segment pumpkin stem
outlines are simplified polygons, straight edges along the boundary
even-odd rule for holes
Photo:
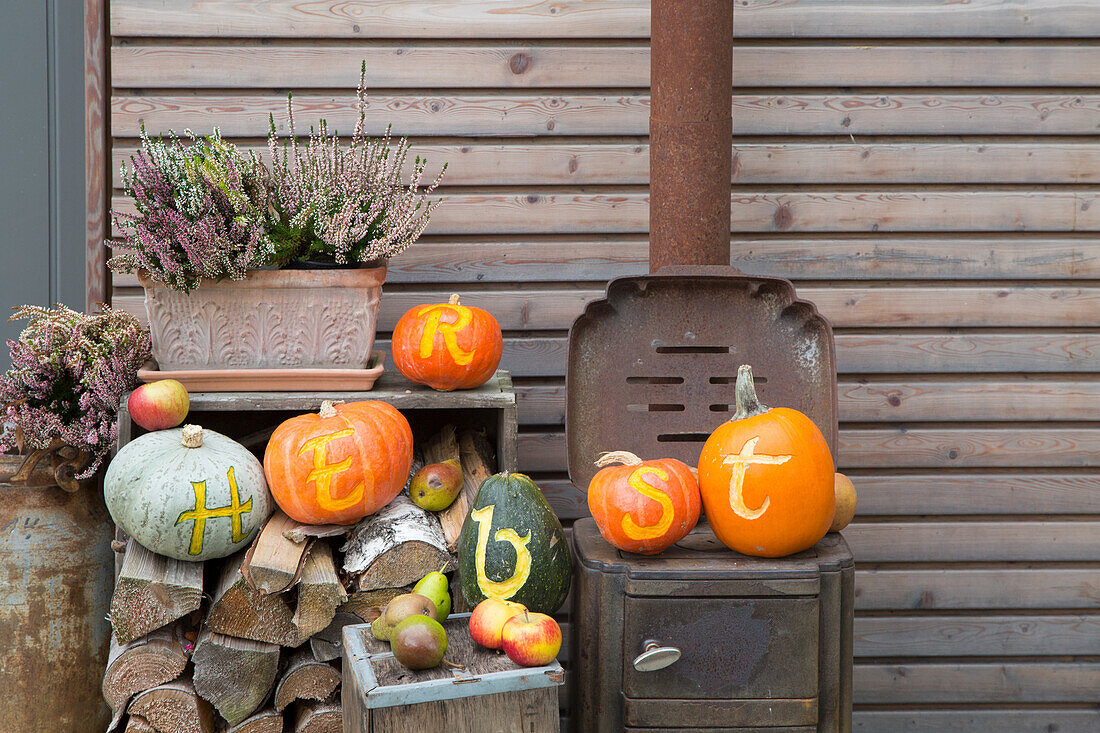
[[[187,448],[197,448],[203,446],[203,430],[201,426],[189,424],[182,427],[181,445]]]
[[[736,421],[763,414],[770,409],[766,406],[761,404],[756,393],[752,373],[751,365],[741,365],[738,370],[735,388],[735,409],[732,420]]]
[[[337,413],[334,405],[343,404],[344,400],[337,400],[333,401],[327,400],[323,400],[319,410],[319,416],[322,418],[329,418],[334,417]]]
[[[596,466],[601,468],[615,464],[633,466],[642,464],[642,460],[635,454],[625,451],[610,451],[601,453],[595,462]]]
[[[454,305],[459,305],[459,299],[460,297],[458,293],[452,293],[449,298],[449,304]]]

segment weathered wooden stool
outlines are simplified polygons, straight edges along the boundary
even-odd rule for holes
[[[448,636],[448,646],[444,663],[433,669],[412,672],[395,660],[387,644],[374,639],[368,624],[344,627],[343,690],[344,730],[350,733],[417,733],[421,731],[438,731],[442,733],[483,733],[488,730],[503,733],[557,733],[559,726],[557,691],[564,680],[564,673],[558,661],[542,667],[521,667],[501,653],[486,649],[473,642],[468,631],[469,613],[454,614],[443,624]]]

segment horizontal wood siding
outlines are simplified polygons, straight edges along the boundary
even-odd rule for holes
[[[840,463],[860,491],[859,514],[845,535],[857,556],[855,729],[870,733],[997,730],[1081,732],[1099,730],[1100,648],[1100,98],[1100,11],[1081,0],[737,0],[735,7],[730,261],[748,272],[790,277],[835,325],[839,377]],[[381,346],[404,309],[460,291],[465,302],[490,308],[505,329],[504,359],[520,393],[520,469],[533,473],[566,524],[587,513],[586,498],[565,476],[564,383],[567,328],[610,277],[646,272],[648,215],[649,3],[638,0],[375,0],[304,2],[297,0],[113,0],[110,7],[111,131],[116,208],[127,211],[116,169],[135,149],[141,123],[154,133],[215,126],[246,149],[263,150],[269,111],[285,133],[286,90],[294,89],[296,117],[305,124],[321,116],[350,131],[359,60],[367,61],[367,130],[408,135],[433,172],[448,162],[441,206],[421,242],[392,262],[381,311]],[[114,304],[143,315],[141,292],[132,275],[114,278]]]

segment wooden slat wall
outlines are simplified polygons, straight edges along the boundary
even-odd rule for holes
[[[860,516],[845,533],[857,556],[856,729],[863,731],[1098,731],[1100,671],[1100,272],[1100,11],[1080,0],[738,0],[736,4],[731,258],[747,272],[788,276],[835,323],[840,379],[840,468],[852,475],[860,492]],[[407,306],[454,292],[495,312],[506,331],[505,362],[521,391],[521,468],[537,475],[566,523],[586,513],[584,496],[566,481],[563,424],[566,333],[572,320],[612,276],[645,271],[647,214],[648,3],[637,0],[378,0],[307,2],[296,0],[113,0],[110,6],[113,169],[132,151],[141,121],[153,131],[214,126],[245,146],[261,146],[270,110],[284,128],[285,89],[294,89],[299,121],[323,115],[348,131],[359,59],[367,59],[371,97],[367,128],[409,134],[434,165],[450,162],[443,204],[422,241],[392,264],[380,318],[385,332]],[[115,278],[114,303],[140,312],[140,292],[132,278]]]

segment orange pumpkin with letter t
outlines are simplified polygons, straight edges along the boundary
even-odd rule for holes
[[[823,435],[811,419],[797,410],[782,407],[769,409],[758,401],[750,367],[743,364],[738,370],[733,418],[715,429],[704,445],[699,461],[699,479],[703,507],[716,537],[730,548],[747,555],[766,557],[781,557],[809,549],[826,534],[833,519],[835,507],[834,467],[831,453]]]
[[[397,369],[409,380],[443,391],[475,388],[485,383],[495,372],[502,354],[502,333],[499,325],[493,316],[484,309],[462,305],[457,294],[451,296],[448,303],[421,305],[408,310],[397,323],[392,338],[392,352]]]
[[[413,457],[411,428],[404,416],[393,406],[377,401],[343,403],[324,401],[319,412],[296,416],[282,423],[271,436],[264,455],[264,469],[271,493],[279,507],[292,519],[307,524],[351,524],[389,504],[403,488],[409,473]]]

